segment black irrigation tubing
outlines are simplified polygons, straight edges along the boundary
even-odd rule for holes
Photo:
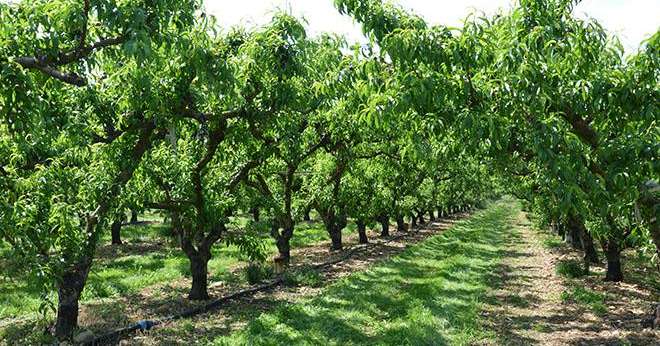
[[[273,288],[285,282],[281,275],[275,279],[263,284],[242,290],[236,292],[219,298],[205,305],[188,310],[181,313],[169,316],[162,319],[154,320],[141,320],[130,326],[112,331],[97,337],[83,345],[89,346],[106,345],[117,342],[135,331],[147,331],[163,323],[193,316],[207,312],[216,308],[228,301],[272,288]],[[385,242],[373,243],[368,243],[363,246],[359,245],[349,250],[344,256],[325,262],[311,266],[314,269],[321,269],[347,260],[360,250],[376,246],[385,245],[403,238],[409,235],[412,231],[392,237]],[[425,223],[425,226],[433,222],[433,221]],[[448,218],[454,215],[448,215]]]

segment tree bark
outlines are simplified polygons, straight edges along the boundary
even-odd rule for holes
[[[378,217],[378,220],[381,225],[381,232],[380,236],[382,237],[386,237],[390,236],[389,229],[389,217],[387,214],[383,214]]]
[[[121,245],[122,243],[121,238],[121,234],[122,220],[120,219],[116,219],[111,225],[111,235],[112,241],[110,242],[114,245]]]
[[[131,214],[130,223],[133,224],[137,224],[138,222],[138,212],[136,210],[132,209],[130,210]]]
[[[284,228],[281,233],[276,236],[276,243],[278,250],[278,254],[277,261],[281,263],[282,265],[287,266],[290,264],[290,240],[293,234],[293,226]]]
[[[600,261],[598,254],[595,248],[593,238],[585,226],[584,223],[576,219],[576,226],[579,231],[579,236],[581,241],[581,245],[584,252],[584,257],[585,263],[598,264]]]
[[[623,276],[620,259],[621,249],[618,243],[614,240],[608,240],[606,246],[607,270],[605,280],[608,281],[619,282],[623,280]]]
[[[55,335],[58,339],[62,340],[71,338],[77,326],[79,307],[79,299],[85,284],[90,267],[92,261],[84,260],[74,268],[65,272],[62,276],[61,280],[58,284],[58,305],[55,329]]]
[[[574,249],[582,250],[582,242],[580,236],[580,231],[578,227],[576,227],[569,219],[569,223],[566,228],[566,242],[571,245]]]
[[[418,214],[418,221],[420,225],[426,223],[425,219],[424,218],[424,212],[422,211],[421,210]]]
[[[431,208],[429,211],[428,209],[429,217],[430,221],[435,221],[436,219],[435,214],[434,216],[434,212]]]
[[[189,300],[205,300],[209,299],[207,287],[208,283],[208,261],[211,257],[209,255],[199,254],[189,256],[191,273],[192,275],[192,285],[189,294]]]
[[[412,229],[415,229],[417,226],[417,221],[416,216],[415,217],[414,213],[412,213],[410,218],[411,222],[410,224]]]
[[[342,239],[342,234],[341,229],[339,229],[335,224],[330,232],[331,242],[331,250],[340,250],[343,248]]]
[[[399,215],[396,217],[397,227],[397,231],[400,232],[405,232],[407,231],[406,226],[404,219],[405,218],[401,215]]]
[[[367,244],[368,242],[368,238],[366,232],[366,223],[362,220],[357,220],[356,223],[359,236],[359,244]]]

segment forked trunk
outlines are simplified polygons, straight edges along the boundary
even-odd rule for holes
[[[359,236],[359,243],[362,244],[367,244],[368,242],[368,238],[366,232],[366,223],[362,220],[357,220],[356,223]]]
[[[62,340],[71,338],[77,326],[79,307],[79,302],[80,296],[85,285],[91,262],[83,260],[80,264],[73,269],[65,272],[62,276],[61,280],[58,284],[58,304],[55,331],[55,335],[58,339]]]

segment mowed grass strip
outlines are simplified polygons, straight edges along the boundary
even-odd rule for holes
[[[220,345],[248,344],[253,345],[368,345],[458,345],[497,340],[494,332],[483,330],[479,314],[495,276],[495,271],[502,257],[506,255],[511,232],[518,232],[512,227],[511,217],[520,212],[517,202],[506,200],[492,204],[468,219],[458,223],[446,232],[408,249],[400,255],[380,263],[366,271],[354,274],[328,287],[317,297],[297,303],[281,303],[271,312],[256,316],[242,331],[213,339],[213,344]]]

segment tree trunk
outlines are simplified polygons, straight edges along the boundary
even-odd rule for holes
[[[574,249],[582,250],[582,244],[580,236],[580,230],[571,222],[570,221],[566,228],[566,242],[571,245]]]
[[[430,222],[431,220],[432,222],[436,220],[436,218],[434,214],[434,212],[431,208],[430,210],[428,210]]]
[[[342,232],[337,225],[333,225],[330,230],[329,234],[331,238],[331,250],[340,250],[343,248],[342,239]]]
[[[404,219],[405,218],[401,215],[396,216],[397,230],[399,232],[405,232],[407,231],[406,226]]]
[[[365,222],[361,220],[357,220],[356,223],[359,236],[359,243],[362,244],[367,244],[368,242],[368,238],[366,232],[366,224]]]
[[[111,225],[111,235],[112,241],[110,242],[114,245],[121,245],[122,243],[121,238],[121,234],[122,220],[120,219],[116,219]]]
[[[623,280],[623,276],[620,259],[621,250],[618,243],[613,240],[608,240],[607,243],[606,250],[607,264],[606,281],[610,281],[619,282]]]
[[[311,221],[311,217],[310,215],[312,207],[308,207],[304,210],[303,215],[303,220],[306,221]]]
[[[191,273],[192,275],[192,285],[189,295],[189,300],[205,300],[209,299],[207,287],[208,283],[208,261],[210,256],[199,254],[197,255],[189,256]]]
[[[410,220],[411,218],[411,222],[410,224],[412,229],[415,229],[417,227],[417,223],[416,216],[413,214],[411,214]]]
[[[389,229],[389,216],[385,214],[379,216],[378,220],[381,225],[381,232],[380,236],[382,237],[386,237],[390,236]]]
[[[290,263],[290,240],[293,234],[293,227],[283,229],[282,233],[277,235],[276,239],[276,243],[278,250],[279,254],[276,260],[284,266],[288,266]]]
[[[77,322],[79,309],[79,299],[85,285],[91,262],[84,261],[71,271],[66,271],[62,276],[61,280],[58,284],[58,304],[55,331],[55,335],[58,339],[62,340],[71,338],[77,326]]]
[[[132,209],[130,210],[131,214],[130,223],[133,224],[137,224],[138,222],[138,212],[134,209]]]
[[[562,224],[557,221],[551,221],[551,225],[550,226],[553,231],[556,235],[561,236],[562,240],[565,240],[565,232],[563,227]]]
[[[596,248],[594,246],[594,240],[582,221],[576,217],[572,217],[570,221],[572,225],[571,224],[571,228],[577,228],[582,248],[584,251],[584,261],[587,265],[591,263],[597,264],[601,261],[598,257],[598,252],[596,252]]]
[[[423,224],[427,222],[425,220],[424,217],[424,212],[422,211],[421,210],[418,214],[418,221],[421,226]]]

